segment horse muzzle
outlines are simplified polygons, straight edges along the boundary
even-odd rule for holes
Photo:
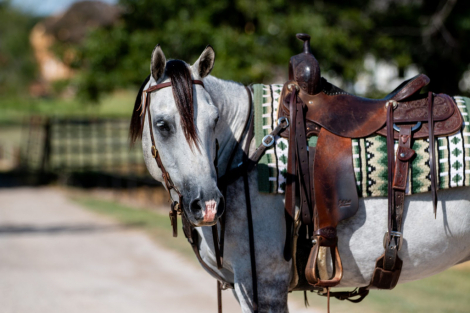
[[[188,216],[189,221],[196,227],[201,226],[211,226],[216,224],[218,219],[224,212],[225,207],[224,200],[219,191],[218,194],[213,197],[208,199],[204,199],[203,197],[197,197],[192,200],[189,205],[189,210],[187,210]]]

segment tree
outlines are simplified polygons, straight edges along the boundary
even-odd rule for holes
[[[20,12],[10,6],[9,1],[0,1],[0,94],[24,94],[27,87],[37,76],[36,65],[29,41],[29,34],[31,29],[38,20],[26,14]]]
[[[396,65],[402,73],[407,66],[415,63],[420,70],[432,78],[432,89],[452,94],[461,93],[458,84],[470,61],[470,54],[466,53],[470,44],[466,39],[470,34],[470,3],[454,0],[444,2],[436,0],[410,2],[398,0],[378,1],[350,1],[262,0],[257,1],[241,0],[176,0],[169,2],[145,0],[121,0],[120,5],[125,9],[121,20],[112,27],[92,31],[79,51],[76,66],[83,69],[79,82],[81,92],[95,100],[103,91],[132,86],[139,86],[149,72],[150,55],[155,45],[159,42],[167,57],[181,59],[193,63],[208,43],[216,50],[216,63],[213,74],[219,77],[248,83],[257,82],[270,82],[275,78],[286,79],[288,59],[301,51],[301,44],[295,37],[295,33],[304,32],[311,34],[313,53],[319,61],[323,73],[342,78],[345,85],[353,83],[364,69],[364,59],[367,54]]]

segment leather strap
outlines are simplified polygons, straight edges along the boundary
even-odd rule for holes
[[[222,303],[222,284],[221,282],[217,280],[217,298],[218,308],[218,312],[221,313],[223,312]]]
[[[389,101],[387,108],[387,146],[388,168],[388,218],[389,216],[388,223],[388,232],[390,235],[391,229],[391,225],[390,220],[394,204],[393,190],[392,183],[394,175],[395,164],[395,160],[394,153],[395,155],[394,144],[395,144],[394,139],[394,131],[393,126],[394,122],[393,118],[394,102]]]
[[[211,226],[213,241],[215,256],[216,258],[217,268],[220,269],[223,267],[223,260],[220,251],[220,244],[219,240],[217,224],[216,224],[212,226]]]
[[[177,214],[181,215],[182,209],[181,211],[180,205],[182,202],[182,195],[178,189],[174,184],[169,174],[166,170],[162,162],[157,149],[156,148],[155,140],[153,132],[152,119],[151,117],[149,97],[151,92],[164,88],[172,86],[172,82],[167,82],[152,86],[147,89],[143,91],[143,97],[141,105],[137,110],[141,109],[142,118],[144,121],[147,114],[152,147],[151,148],[151,153],[155,160],[158,166],[162,173],[162,177],[166,188],[168,192],[170,199],[172,199],[171,190],[174,190],[178,197],[178,201],[173,201],[170,211],[169,215],[173,231],[173,236],[177,238]],[[192,80],[193,84],[198,84],[204,87],[203,81],[197,80]],[[144,123],[142,123],[143,128]]]
[[[201,265],[211,274],[217,279],[217,288],[218,312],[222,313],[222,285],[233,288],[233,284],[225,282],[221,276],[210,268],[204,261],[200,255],[198,244],[198,236],[193,227],[182,212],[180,205],[182,202],[182,195],[172,181],[170,176],[163,165],[156,147],[151,117],[149,96],[151,92],[172,86],[172,82],[167,82],[152,86],[143,91],[143,100],[139,108],[142,112],[144,121],[147,114],[152,147],[151,152],[156,162],[162,173],[162,178],[171,199],[171,190],[175,191],[179,197],[178,201],[173,201],[169,215],[172,227],[174,237],[177,237],[177,214],[182,215],[183,231],[195,254]],[[221,270],[223,259],[223,250],[225,223],[221,224],[221,240],[218,239],[217,224],[212,227],[213,240],[217,263],[217,268]],[[197,80],[192,80],[193,84],[198,84],[204,87],[203,81]],[[215,161],[216,171],[218,171],[217,163],[218,143],[216,140],[217,149]]]
[[[387,239],[385,245],[385,257],[383,263],[383,269],[390,271],[395,271],[395,262],[399,259],[398,255],[398,251],[401,247],[401,242],[403,237],[402,230],[404,207],[405,191],[408,179],[409,167],[409,163],[415,152],[410,148],[412,139],[411,126],[402,126],[400,130],[399,143],[397,153],[393,183],[393,189],[392,193],[394,201],[394,205],[388,218],[389,224],[389,231],[387,235]]]
[[[257,313],[259,309],[258,292],[258,287],[257,272],[255,251],[254,232],[252,216],[251,198],[250,193],[248,175],[248,171],[244,169],[243,173],[243,177],[245,196],[247,214],[247,218],[249,238],[250,262],[251,266],[252,278],[253,300],[252,304],[252,308],[253,312]],[[247,164],[248,162],[248,157],[249,149],[254,132],[254,118],[255,117],[251,116],[250,121],[249,131],[247,135],[244,150],[244,163]],[[251,91],[247,88],[248,95],[251,101]]]
[[[362,288],[357,288],[350,292],[345,291],[333,292],[330,291],[329,295],[339,300],[345,300],[349,301],[353,303],[358,303],[362,301],[369,293],[369,290],[364,287],[360,287]],[[325,296],[324,293],[323,296]]]
[[[199,249],[199,236],[194,228],[188,220],[184,214],[182,214],[181,219],[182,219],[183,229],[186,238],[190,244],[198,260],[203,268],[219,281],[222,283],[224,288],[234,289],[234,285],[231,283],[225,281],[221,276],[205,263],[200,254]]]
[[[434,161],[435,155],[435,146],[434,125],[434,121],[433,106],[434,100],[433,93],[429,91],[428,96],[428,117],[429,139],[429,158],[430,172],[431,186],[431,190],[433,205],[433,210],[436,219],[437,209],[437,184],[436,179],[437,181],[436,165]]]
[[[212,232],[213,242],[215,255],[216,257],[217,269],[221,269],[223,265],[223,236],[221,233],[221,240],[219,240],[217,225],[217,222],[215,225],[211,226]],[[216,175],[218,178],[218,160],[219,144],[217,138],[216,140],[216,150],[215,155],[214,166],[216,170]],[[222,223],[221,226],[221,232],[225,230],[224,226],[222,230]]]
[[[295,210],[297,183],[299,184],[300,198],[300,206],[302,222],[306,225],[312,225],[313,221],[311,211],[311,192],[309,166],[309,161],[307,143],[305,120],[305,106],[301,99],[297,97],[297,90],[293,88],[290,99],[290,124],[289,143],[287,172],[285,202],[286,210],[293,221]]]
[[[402,261],[398,255],[398,251],[401,247],[403,238],[402,232],[405,195],[409,172],[409,163],[415,155],[415,151],[411,149],[412,133],[412,125],[402,125],[399,131],[399,140],[395,163],[393,128],[393,112],[394,106],[398,103],[388,102],[387,113],[387,142],[389,173],[389,199],[388,222],[388,231],[384,237],[384,246],[385,250],[383,255],[377,259],[375,268],[371,282],[366,288],[393,289],[398,282],[402,266]]]
[[[143,92],[150,93],[157,90],[172,86],[172,82],[165,82],[167,83],[162,83],[152,86],[151,86],[147,89]],[[199,80],[192,80],[193,84],[198,84],[203,86],[204,87],[203,81]]]
[[[296,154],[295,147],[295,132],[290,130],[289,135],[289,141],[288,160],[292,160],[287,165],[286,189],[285,192],[285,207],[286,211],[290,217],[290,220],[294,221],[295,208],[296,200],[296,183],[295,179],[296,169],[295,158]],[[296,116],[295,111],[292,107],[296,101],[296,92],[294,89],[291,94],[289,102],[290,106],[290,124],[296,125]]]

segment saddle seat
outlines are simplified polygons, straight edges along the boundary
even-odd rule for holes
[[[427,95],[420,94],[421,89],[429,83],[430,79],[425,74],[420,74],[404,82],[388,95],[382,99],[372,99],[355,96],[329,83],[323,77],[321,81],[322,91],[313,95],[307,93],[299,88],[296,81],[290,81],[285,84],[280,97],[285,100],[280,105],[279,116],[289,116],[288,95],[295,87],[298,91],[298,95],[306,107],[307,136],[318,135],[320,128],[324,128],[336,135],[348,138],[363,138],[376,133],[386,136],[386,128],[387,102],[391,100],[397,101],[399,104],[394,111],[394,120],[396,124],[415,124],[420,121],[423,125],[412,137],[417,138],[427,138],[429,134],[427,123],[428,119],[427,100]],[[460,114],[454,101],[447,94],[436,94],[433,101],[434,135],[439,136],[458,130],[461,120]],[[290,133],[286,131],[281,136],[288,138]],[[398,139],[398,132],[395,132],[395,139]]]

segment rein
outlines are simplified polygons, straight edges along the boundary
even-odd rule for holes
[[[172,200],[171,190],[174,190],[178,197],[178,201],[173,201],[172,206],[172,210],[170,213],[170,218],[172,222],[173,230],[173,234],[175,238],[177,234],[176,225],[176,215],[172,216],[172,213],[177,212],[181,215],[181,204],[183,199],[182,195],[178,189],[174,184],[169,174],[164,167],[162,162],[158,151],[156,147],[153,131],[151,114],[150,111],[149,97],[152,92],[165,88],[172,86],[172,82],[167,82],[152,86],[147,89],[143,91],[143,96],[141,107],[142,111],[141,115],[143,114],[142,120],[145,121],[145,116],[147,113],[148,119],[149,127],[152,146],[151,149],[151,153],[157,164],[159,168],[162,172],[162,177],[170,197]],[[193,84],[199,84],[204,88],[203,82],[199,80],[192,80]],[[142,123],[142,132],[143,128],[144,123]]]
[[[246,86],[250,108],[248,111],[247,117],[243,133],[235,146],[229,159],[228,169],[233,162],[236,152],[239,151],[241,138],[245,138],[245,144],[242,148],[243,152],[243,161],[237,167],[228,170],[222,177],[218,178],[217,185],[222,192],[225,199],[228,185],[243,177],[248,223],[251,268],[252,272],[253,304],[253,311],[258,313],[258,295],[253,223],[252,219],[251,200],[249,189],[248,177],[248,173],[254,169],[266,149],[273,145],[275,140],[274,138],[289,126],[287,119],[280,119],[277,127],[268,135],[263,140],[259,147],[250,155],[249,150],[250,144],[254,136],[254,121],[251,90]],[[182,194],[174,184],[169,174],[166,170],[162,162],[158,151],[156,147],[153,131],[149,97],[152,92],[172,86],[172,82],[167,82],[152,86],[143,91],[141,105],[137,110],[141,110],[142,124],[142,133],[146,115],[148,119],[151,142],[151,153],[162,173],[162,177],[172,203],[169,215],[173,231],[173,237],[177,237],[177,215],[181,215],[183,226],[183,231],[195,254],[198,260],[205,269],[213,276],[217,279],[217,287],[218,309],[219,313],[222,313],[222,306],[221,291],[229,288],[233,289],[234,285],[226,281],[206,263],[205,263],[200,254],[198,246],[199,237],[197,232],[186,217],[182,208],[183,198]],[[218,270],[222,268],[225,227],[225,214],[220,219],[221,236],[219,241],[217,225],[212,226],[212,232]],[[217,173],[218,151],[219,145],[216,139],[216,156],[214,162]],[[202,80],[192,80],[192,83],[200,85],[205,88]],[[173,200],[171,192],[172,190],[179,196],[177,201]]]

